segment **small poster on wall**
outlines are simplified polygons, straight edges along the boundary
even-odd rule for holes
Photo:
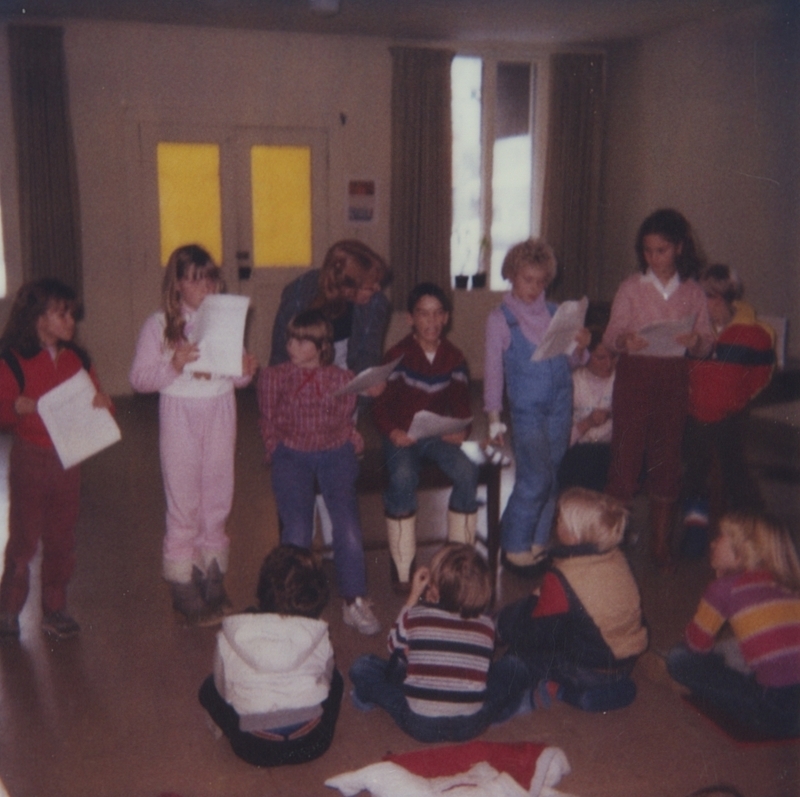
[[[348,223],[369,224],[375,222],[376,212],[376,182],[372,179],[350,179],[347,183],[347,195],[346,202]]]

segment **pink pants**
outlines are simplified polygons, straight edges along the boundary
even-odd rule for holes
[[[636,494],[644,467],[646,489],[650,497],[673,503],[679,498],[681,475],[681,445],[688,407],[688,368],[686,359],[622,355],[617,366],[612,401],[612,427],[611,461],[606,493],[627,502]]]
[[[170,582],[185,583],[190,582],[193,565],[205,573],[215,558],[224,573],[227,568],[229,540],[225,532],[225,525],[232,506],[234,479],[234,457],[236,433],[236,410],[235,397],[233,391],[224,395],[208,398],[180,398],[162,394],[160,398],[160,456],[167,505],[165,538],[163,545],[163,575]]]
[[[15,438],[11,449],[9,465],[9,538],[5,554],[5,568],[0,586],[0,612],[18,615],[27,600],[29,585],[29,565],[36,552],[40,538],[42,542],[42,607],[45,614],[63,610],[66,605],[67,587],[75,567],[75,528],[79,513],[80,469],[78,465],[65,471],[54,449],[37,446]]]

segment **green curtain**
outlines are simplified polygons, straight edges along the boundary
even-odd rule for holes
[[[542,234],[554,248],[559,262],[559,275],[552,291],[553,297],[560,300],[583,297],[597,298],[600,287],[600,238],[599,215],[604,92],[604,60],[602,55],[556,54],[551,59],[551,94],[543,210]]]
[[[435,282],[448,292],[451,288],[450,265],[450,240],[452,224],[452,147],[450,69],[454,52],[429,49],[393,47],[391,51],[393,67],[392,77],[391,130],[391,211],[390,234],[391,263],[394,271],[393,299],[396,309],[404,309],[407,296],[413,286],[422,280]]]
[[[82,291],[80,219],[76,164],[70,121],[62,28],[31,26],[8,26],[12,100],[18,169],[22,262],[22,272],[26,280],[47,276],[56,277],[73,287],[80,296]]]

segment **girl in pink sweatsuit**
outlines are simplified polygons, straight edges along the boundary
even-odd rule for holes
[[[171,585],[174,608],[192,624],[220,613],[228,602],[222,579],[227,568],[229,541],[224,529],[233,498],[236,421],[234,388],[248,385],[258,364],[247,352],[243,355],[243,377],[233,378],[185,371],[185,365],[198,359],[198,346],[189,342],[195,314],[206,295],[220,291],[220,273],[207,251],[194,244],[175,249],[168,262],[162,288],[162,310],[150,316],[141,330],[129,377],[132,387],[139,392],[159,392],[160,456],[167,505],[165,537],[163,547],[163,575]]]

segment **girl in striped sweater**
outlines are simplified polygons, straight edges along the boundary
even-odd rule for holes
[[[720,522],[720,533],[711,545],[711,563],[718,577],[706,590],[695,615],[686,630],[685,644],[672,649],[668,657],[668,669],[673,679],[687,687],[705,706],[764,736],[772,738],[795,738],[800,736],[800,562],[789,532],[775,520],[752,513],[738,512],[725,515]],[[729,623],[734,638],[715,645],[715,639],[725,623]]]
[[[391,656],[388,661],[374,655],[361,656],[352,666],[349,675],[355,687],[352,696],[357,707],[367,711],[376,705],[385,709],[406,733],[421,742],[464,741],[478,736],[491,724],[507,719],[516,711],[530,678],[522,661],[510,655],[492,663],[495,639],[494,623],[485,613],[492,597],[487,564],[470,544],[447,544],[433,557],[430,568],[422,567],[415,572],[409,597],[389,635],[388,646]]]

